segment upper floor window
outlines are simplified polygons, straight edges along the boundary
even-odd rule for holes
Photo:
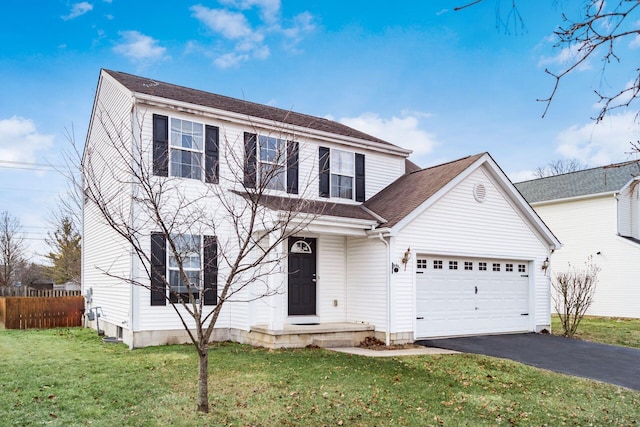
[[[355,172],[354,153],[340,150],[331,150],[331,197],[335,197],[349,199],[353,199],[353,184]]]
[[[170,149],[170,163],[169,172],[170,176],[180,177],[201,180],[204,148],[204,133],[202,124],[180,119],[171,118]]]
[[[362,154],[336,149],[330,149],[326,147],[319,147],[319,193],[320,197],[332,197],[353,200],[360,202],[365,202],[365,156]]]
[[[154,114],[152,127],[153,135],[153,171],[154,175],[166,177],[170,176],[201,180],[210,183],[217,183],[219,171],[219,131],[217,127],[180,119]]]
[[[293,194],[298,194],[298,170],[299,144],[295,141],[289,141],[269,136],[244,132],[245,155],[244,168],[244,186],[248,189],[264,189],[284,191]]]
[[[261,181],[265,188],[275,190],[284,191],[286,187],[286,141],[268,136],[258,135],[259,165],[259,176]]]

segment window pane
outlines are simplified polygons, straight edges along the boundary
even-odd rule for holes
[[[260,171],[260,177],[261,181],[267,189],[279,190],[284,191],[286,182],[286,171],[284,166],[261,162],[259,165]]]
[[[259,135],[259,149],[260,161],[267,162],[283,164],[285,163],[285,153],[284,151],[286,146],[285,141],[277,138]]]
[[[179,147],[202,151],[203,143],[203,124],[172,118],[171,121],[171,147]]]
[[[331,163],[330,161],[331,172],[340,175],[347,175],[354,176],[354,153],[345,151],[337,150],[332,150],[331,153]]]
[[[179,256],[182,258],[183,268],[200,269],[200,236],[195,235],[173,235],[171,236]],[[170,253],[169,260],[169,268],[178,268],[178,263],[169,246],[166,250]]]
[[[171,162],[170,166],[171,172],[171,176],[181,177],[195,179],[200,179],[202,174],[200,162],[201,160],[201,154],[194,152],[175,149],[171,149]]]
[[[183,293],[187,293],[188,289],[187,285],[180,274],[179,270],[169,270],[169,283],[174,292]],[[191,290],[191,292],[195,292],[199,289],[200,285],[200,271],[185,271],[185,273],[189,279]]]
[[[336,197],[349,199],[353,199],[353,178],[351,177],[331,174],[331,196]]]

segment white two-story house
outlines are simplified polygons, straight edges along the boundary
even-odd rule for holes
[[[410,151],[336,122],[114,71],[101,70],[83,157],[83,165],[92,165],[91,179],[102,184],[108,195],[104,207],[85,202],[82,282],[89,309],[99,314],[100,329],[134,347],[189,341],[166,289],[132,285],[146,276],[169,278],[174,283],[175,263],[152,218],[140,216],[140,189],[121,174],[127,170],[148,175],[160,185],[171,182],[173,199],[167,201],[166,214],[177,199],[186,204],[196,195],[212,190],[218,195],[231,193],[238,181],[253,182],[260,179],[261,169],[274,162],[279,169],[262,204],[275,212],[282,209],[283,201],[305,198],[316,215],[276,250],[286,258],[263,279],[274,292],[260,298],[251,298],[251,289],[226,302],[216,323],[214,338],[274,347],[316,345],[353,345],[367,335],[392,343],[405,343],[424,338],[479,334],[537,331],[550,327],[549,278],[542,267],[560,243],[514,187],[487,152],[421,170],[407,159]],[[209,262],[221,256],[220,242],[229,241],[234,232],[227,227],[190,230],[188,217],[181,233],[195,241],[200,251],[190,261],[188,275],[211,290],[203,303],[213,306],[217,303],[218,282],[226,275],[221,263]],[[119,221],[133,231],[156,262],[148,266],[106,222],[102,211],[113,208],[123,213]],[[220,198],[200,198],[202,212],[220,212]],[[287,152],[286,162],[278,163],[276,152]],[[139,156],[147,161],[131,166]],[[120,150],[114,150],[113,141],[119,141]]]

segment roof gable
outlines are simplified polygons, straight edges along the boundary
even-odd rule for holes
[[[485,153],[473,155],[458,160],[408,173],[402,176],[364,203],[365,207],[376,213],[387,221],[384,226],[389,228],[394,226],[451,181],[484,155]]]
[[[400,147],[337,122],[322,118],[264,105],[203,91],[176,85],[112,70],[102,70],[132,92],[141,94],[227,111],[243,115],[315,130],[376,143],[399,149]]]
[[[619,191],[636,176],[640,175],[640,161],[631,161],[620,163],[563,174],[516,183],[515,186],[529,203],[533,203],[577,197]]]

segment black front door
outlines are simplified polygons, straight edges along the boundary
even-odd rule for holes
[[[316,315],[316,238],[305,238],[291,237],[288,243],[288,315]]]

